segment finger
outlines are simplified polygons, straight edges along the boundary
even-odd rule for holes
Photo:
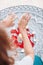
[[[21,19],[24,19],[28,22],[29,21],[31,17],[29,13],[25,13],[22,17]]]

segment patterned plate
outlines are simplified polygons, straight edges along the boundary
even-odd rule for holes
[[[9,13],[10,12],[16,13],[18,15],[19,19],[23,13],[28,12],[30,13],[31,17],[31,19],[27,27],[31,30],[29,31],[33,33],[34,31],[35,35],[35,36],[33,40],[35,44],[34,48],[35,52],[35,54],[39,55],[42,59],[43,61],[43,9],[37,7],[25,5],[21,5],[23,6],[16,6],[7,8],[0,11],[0,20],[4,19]],[[15,22],[16,23],[17,19]],[[17,26],[18,25],[16,25],[16,26]]]

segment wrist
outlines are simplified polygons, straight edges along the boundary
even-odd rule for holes
[[[25,32],[27,30],[22,28],[21,27],[20,32]]]

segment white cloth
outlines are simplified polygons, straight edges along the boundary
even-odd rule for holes
[[[18,61],[16,61],[14,65],[33,65],[33,59],[29,56],[24,57],[21,61],[16,62]]]

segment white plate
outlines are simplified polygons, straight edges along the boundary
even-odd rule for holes
[[[35,41],[34,42],[35,42],[35,47],[34,46],[35,54],[39,55],[41,57],[42,54],[43,54],[43,53],[40,53],[43,52],[43,9],[37,7],[34,7],[34,6],[26,6],[25,4],[24,6],[14,6],[14,7],[10,7],[0,11],[0,20],[4,19],[9,14],[9,12],[13,12],[13,13],[16,13],[18,16],[19,19],[22,16],[23,13],[28,12],[31,14],[32,17],[31,18],[30,22],[29,22],[28,26],[27,26],[30,30],[31,34],[32,32],[35,32],[35,38],[34,37]],[[17,20],[15,22],[16,23]],[[17,27],[17,24],[16,27]],[[13,28],[15,28],[13,27]],[[40,52],[40,51],[42,51]]]

